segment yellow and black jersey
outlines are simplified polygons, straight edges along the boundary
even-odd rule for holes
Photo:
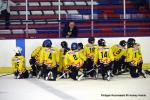
[[[83,64],[86,59],[86,58],[83,54],[78,51],[73,51],[71,50],[67,52],[65,56],[64,63],[66,67],[69,66],[83,67],[82,66]]]
[[[84,56],[82,60],[86,61],[87,57],[86,56],[85,49],[81,49],[80,51],[79,49],[79,53]]]
[[[65,67],[64,63],[64,59],[65,55],[67,52],[67,51],[71,50],[68,48],[68,50],[66,50],[63,48],[62,47],[59,51],[59,64],[58,71],[62,72],[63,70],[64,72],[64,67]]]
[[[114,58],[114,60],[119,60],[122,56],[126,56],[126,48],[123,47],[119,45],[113,45],[111,48]]]
[[[137,47],[133,47],[135,48],[129,48],[127,49],[126,62],[130,62],[135,66],[137,66],[141,61],[142,57],[141,50]]]
[[[40,54],[40,63],[42,64],[46,64],[48,67],[52,67],[50,68],[56,67],[56,66],[59,62],[59,52],[56,48],[52,47],[51,48],[43,47]]]
[[[85,44],[84,51],[87,58],[94,59],[95,50],[96,48],[96,44],[87,44],[86,46]]]
[[[99,62],[104,64],[108,64],[112,61],[114,61],[114,59],[112,51],[109,47],[105,46],[97,46],[96,51],[95,49],[94,63],[95,64],[99,63],[98,62],[99,60]]]
[[[136,43],[134,47],[134,48],[138,50],[139,57],[140,59],[139,60],[143,61],[143,55],[142,57],[141,47],[139,43]]]
[[[40,53],[43,47],[41,46],[40,46],[38,47],[32,52],[31,57],[34,57],[35,58],[38,63],[40,58],[39,59],[40,55]]]
[[[25,62],[24,56],[15,56],[12,58],[12,62],[13,72],[20,71],[18,72],[22,72],[26,71]]]

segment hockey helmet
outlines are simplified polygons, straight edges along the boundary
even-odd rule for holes
[[[89,37],[88,40],[89,43],[94,44],[95,40],[95,38],[93,37]]]
[[[127,46],[126,45],[126,41],[125,40],[121,40],[119,44],[123,47]]]
[[[78,49],[83,49],[83,44],[82,43],[78,43]]]
[[[76,43],[72,43],[71,46],[72,51],[73,50],[77,50],[78,48],[78,44]]]
[[[43,47],[51,47],[52,43],[51,40],[48,39],[43,42]]]
[[[63,48],[67,48],[68,46],[67,42],[66,41],[62,41],[61,44],[62,49]]]
[[[16,47],[14,51],[16,52],[14,53],[21,54],[22,48],[20,47]]]
[[[129,38],[127,42],[127,44],[128,48],[133,47],[135,44],[135,39],[133,38]]]
[[[105,45],[105,40],[103,39],[99,39],[98,41],[98,45],[101,46],[105,46],[106,44]]]

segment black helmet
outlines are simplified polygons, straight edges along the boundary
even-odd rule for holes
[[[127,46],[126,45],[126,41],[125,40],[121,40],[119,44],[123,47]]]
[[[67,42],[66,41],[62,41],[61,44],[62,49],[63,48],[67,48],[68,46]]]
[[[135,39],[133,38],[129,38],[127,42],[127,47],[129,48],[134,46],[135,44]]]
[[[106,44],[105,45],[105,40],[103,39],[99,39],[98,41],[98,45],[101,46],[105,46]]]
[[[83,49],[83,44],[82,43],[78,43],[78,47],[79,49]]]
[[[93,37],[89,37],[88,40],[89,43],[94,44],[95,40],[95,38]]]
[[[130,43],[135,44],[135,39],[133,38],[129,38],[127,42]]]

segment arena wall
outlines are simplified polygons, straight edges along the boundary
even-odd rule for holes
[[[30,66],[29,64],[29,60],[32,52],[36,47],[40,46],[45,39],[9,39],[7,40],[0,40],[0,67],[11,67],[11,59],[14,55],[15,54],[14,50],[16,46],[18,46],[22,47],[23,51],[22,54],[25,56],[26,60],[26,66]],[[145,63],[150,63],[150,46],[149,48],[150,41],[150,37],[135,37],[136,41],[141,44],[142,51],[144,62]],[[53,46],[54,46],[59,48],[60,46],[61,41],[65,41],[64,40],[68,42],[68,43],[70,47],[71,43],[76,42],[81,42],[85,44],[87,43],[87,38],[80,38],[68,39],[64,39],[60,38],[62,39],[51,39],[53,44]],[[114,38],[110,37],[112,38],[103,38],[105,39],[108,46],[113,46],[111,45],[119,43],[119,41],[125,39],[123,40],[127,40],[130,37],[112,37]],[[100,38],[96,38],[96,43],[97,41]]]

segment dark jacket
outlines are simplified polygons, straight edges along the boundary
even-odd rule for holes
[[[62,37],[65,37],[65,39],[68,34],[66,33],[70,32],[73,33],[69,36],[72,38],[73,37],[74,38],[78,36],[78,28],[75,26],[71,31],[69,26],[65,26],[63,29],[62,33]]]

